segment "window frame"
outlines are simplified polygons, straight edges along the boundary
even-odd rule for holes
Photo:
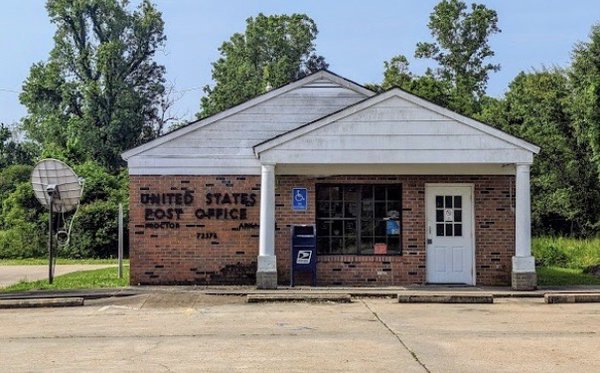
[[[319,183],[315,184],[315,196],[314,200],[315,206],[315,225],[317,228],[317,252],[319,256],[337,256],[341,255],[360,256],[403,256],[403,186],[401,182],[395,183]],[[377,224],[387,221],[386,219],[377,217],[375,210],[375,203],[385,202],[387,213],[389,203],[398,203],[397,209],[398,215],[397,221],[399,225],[398,244],[398,249],[393,252],[386,250],[386,254],[366,253],[361,253],[361,244],[363,237],[373,239],[373,252],[376,238],[381,236],[376,235]],[[322,220],[329,220],[333,222],[341,221],[343,231],[340,237],[342,243],[339,252],[332,252],[331,225],[329,229],[329,245],[325,251],[320,245],[319,234],[319,222]],[[363,199],[363,187],[373,188],[372,192],[372,196],[370,200],[373,205],[373,216],[363,219],[369,221],[373,224],[373,232],[369,235],[362,235],[363,210],[362,205],[364,201],[368,201],[370,199]],[[346,233],[346,222],[353,221],[355,225],[355,233],[354,237],[356,252],[349,252],[345,251]],[[341,200],[332,198],[330,189],[326,200],[318,198],[322,188],[336,188],[340,188]],[[345,187],[357,187],[358,198],[348,203],[345,199]],[[345,216],[346,209],[345,204],[357,202],[357,209],[356,216],[349,218]],[[319,203],[325,203],[329,204],[329,217],[319,217]],[[332,203],[341,203],[342,207],[342,217],[332,217]],[[376,186],[385,187],[385,200],[376,199],[375,190]],[[389,198],[389,188],[392,187],[398,189],[399,199]],[[385,244],[389,245],[389,239],[391,235],[385,234],[386,240]]]

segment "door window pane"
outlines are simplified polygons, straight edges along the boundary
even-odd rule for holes
[[[462,208],[462,196],[454,196],[454,207],[457,208]]]
[[[435,198],[436,204],[436,208],[443,208],[444,206],[443,196],[436,196]]]
[[[437,209],[436,212],[436,222],[443,222],[444,220],[444,210],[442,209]]]
[[[445,207],[448,208],[452,208],[453,206],[453,200],[452,196],[445,196]]]
[[[454,221],[457,222],[462,222],[462,210],[455,209],[454,214]]]

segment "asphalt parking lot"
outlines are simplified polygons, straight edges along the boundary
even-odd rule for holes
[[[5,371],[98,371],[102,370],[137,371],[258,371],[303,372],[307,371],[460,372],[547,372],[600,371],[600,304],[547,305],[540,299],[501,299],[486,305],[418,304],[398,304],[392,299],[370,298],[355,299],[351,304],[326,304],[288,303],[246,304],[240,296],[211,296],[198,293],[175,293],[145,293],[129,297],[88,301],[85,307],[68,308],[0,310],[0,361]]]

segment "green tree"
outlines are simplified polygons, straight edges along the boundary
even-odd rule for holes
[[[449,83],[451,87],[449,107],[454,110],[470,115],[476,112],[478,103],[485,93],[489,73],[500,70],[499,65],[486,62],[494,53],[489,44],[489,37],[501,31],[498,26],[498,17],[496,12],[482,4],[472,3],[469,12],[465,3],[458,0],[443,0],[435,6],[430,16],[428,25],[435,42],[418,42],[415,53],[415,58],[432,58],[439,66],[434,72],[436,77],[445,82]]]
[[[586,142],[590,145],[594,161],[600,171],[600,24],[595,24],[591,30],[589,41],[580,43],[576,45],[572,54],[572,65],[569,76],[571,80],[571,111],[575,126],[582,140]]]
[[[540,146],[541,150],[534,160],[531,172],[532,176],[532,221],[534,234],[564,234],[588,236],[598,231],[596,224],[600,218],[600,188],[598,184],[598,173],[592,160],[590,148],[586,142],[582,142],[570,116],[570,84],[566,71],[557,69],[528,73],[521,73],[509,84],[509,88],[504,98],[499,100],[488,98],[482,101],[482,110],[478,118],[514,135],[521,137]]]
[[[148,0],[143,0],[135,10],[129,11],[127,0],[48,0],[46,7],[51,21],[56,27],[54,46],[47,61],[33,64],[19,99],[29,112],[22,122],[29,138],[42,144],[46,150],[52,149],[72,160],[94,159],[112,170],[117,170],[122,164],[120,153],[158,135],[164,125],[161,121],[160,107],[165,95],[164,78],[165,68],[153,60],[155,53],[164,46],[166,38],[163,32],[164,25],[161,15]]]
[[[198,118],[206,117],[238,104],[263,93],[272,88],[276,88],[315,71],[328,66],[323,57],[316,55],[314,41],[318,32],[317,27],[313,20],[304,14],[281,15],[266,16],[261,13],[246,20],[246,29],[244,33],[236,33],[219,48],[221,57],[212,64],[212,78],[215,83],[213,87],[207,86],[203,88],[206,95],[201,100],[201,111],[197,114]]]
[[[32,164],[35,157],[36,157],[38,150],[34,143],[19,141],[14,136],[13,130],[12,129],[0,122],[0,169],[3,169],[11,165],[24,164]]]

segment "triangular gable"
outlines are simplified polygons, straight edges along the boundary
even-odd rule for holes
[[[126,160],[134,156],[195,131],[206,126],[273,99],[286,93],[301,88],[308,88],[321,87],[325,85],[337,85],[368,97],[375,95],[372,91],[350,80],[344,78],[327,70],[321,70],[303,78],[273,90],[226,110],[206,118],[192,122],[186,126],[132,149],[126,151],[122,153],[122,158]]]
[[[502,148],[524,151],[531,153],[538,153],[540,148],[519,138],[468,117],[459,114],[397,88],[390,90],[369,98],[317,120],[282,134],[256,145],[254,149],[256,156],[260,158],[262,153],[286,148],[291,149],[290,143],[299,142],[302,137],[313,135],[312,139],[304,139],[305,142],[311,142],[326,147],[331,146],[324,140],[318,139],[317,133],[321,129],[339,122],[375,107],[387,101],[396,101],[408,104],[407,108],[401,105],[394,109],[397,115],[407,115],[407,109],[416,108],[421,112],[411,114],[416,115],[413,119],[420,122],[427,123],[435,129],[436,122],[451,121],[457,126],[464,126],[472,131],[467,136],[477,132],[484,135],[490,139],[482,147],[486,145],[496,146],[500,143],[507,144]],[[377,113],[371,114],[372,123],[366,125],[373,126],[374,131],[378,122]],[[339,132],[339,137],[350,136],[351,127]],[[383,141],[391,133],[380,133]],[[363,121],[363,126],[370,120],[367,116]],[[448,131],[447,136],[453,135],[453,131]],[[393,131],[399,127],[390,127]],[[377,151],[376,147],[370,151]],[[302,149],[294,149],[298,152]]]

